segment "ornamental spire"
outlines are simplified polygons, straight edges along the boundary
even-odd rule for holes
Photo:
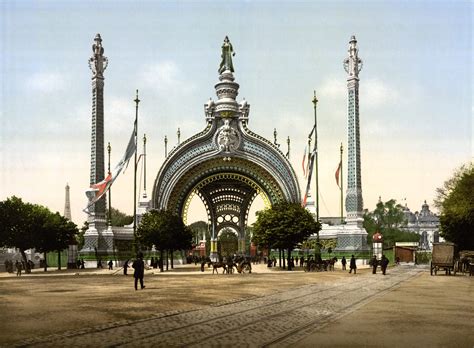
[[[99,32],[94,39],[94,43],[92,47],[93,54],[89,60],[89,67],[93,73],[93,79],[97,77],[103,79],[103,73],[106,69],[108,64],[108,58],[104,56],[103,57],[104,49],[102,45],[102,40]]]
[[[235,53],[228,37],[226,36],[223,43],[221,56],[222,60],[218,69],[219,75],[219,81],[215,86],[216,92],[218,99],[215,103],[212,99],[204,105],[206,117],[209,121],[210,120],[216,117],[224,119],[229,119],[241,117],[247,119],[249,106],[245,100],[239,104],[236,100],[239,88],[239,84],[234,81],[235,79],[233,74],[234,70],[233,66],[232,57]]]
[[[357,78],[359,73],[362,68],[363,64],[362,60],[358,57],[358,54],[357,41],[354,35],[353,35],[349,43],[349,50],[348,48],[349,57],[345,59],[343,63],[345,71],[349,74],[349,78],[347,79],[353,78]]]

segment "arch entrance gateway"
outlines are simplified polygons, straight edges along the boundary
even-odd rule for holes
[[[227,227],[237,231],[239,252],[245,253],[245,229],[247,225],[249,210],[256,196],[260,195],[265,205],[270,206],[280,201],[301,202],[301,196],[298,182],[294,171],[285,155],[270,141],[248,129],[250,105],[244,100],[237,103],[239,84],[234,81],[232,58],[232,46],[226,36],[222,49],[222,60],[219,70],[219,81],[215,86],[217,97],[215,103],[211,98],[204,106],[204,110],[206,125],[204,130],[194,135],[180,144],[168,155],[159,171],[154,183],[152,201],[153,208],[169,210],[181,216],[186,224],[190,202],[196,194],[205,206],[211,238],[211,258],[217,257],[217,238],[220,231]]]

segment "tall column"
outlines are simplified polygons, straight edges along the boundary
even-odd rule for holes
[[[347,214],[346,221],[346,225],[341,225],[337,235],[337,244],[336,251],[357,252],[365,252],[370,249],[367,243],[367,233],[363,227],[363,205],[361,175],[360,139],[359,120],[359,79],[358,75],[362,67],[362,61],[358,56],[357,42],[356,37],[352,35],[349,45],[348,51],[349,55],[344,61],[344,67],[349,76],[347,77],[348,97],[348,163],[347,188],[345,201]]]
[[[74,237],[69,241],[68,252],[68,260],[67,267],[70,268],[75,268],[76,264],[77,254],[77,243]],[[71,217],[70,195],[70,186],[67,184],[65,188],[65,200],[64,217],[68,219],[69,220],[71,220],[72,216]]]
[[[71,216],[70,197],[70,186],[67,184],[65,188],[65,200],[64,217],[67,218],[69,220],[71,220]]]
[[[358,50],[356,46],[357,40],[353,35],[349,43],[349,57],[344,60],[344,68],[349,75],[347,79],[348,97],[348,168],[346,201],[347,223],[357,224],[360,227],[362,227],[363,217],[363,201],[362,194],[361,171],[360,144],[359,115],[359,79],[358,75],[362,67],[362,61],[358,56]]]
[[[92,72],[92,114],[91,137],[91,151],[90,184],[96,184],[104,179],[104,107],[103,100],[104,78],[103,74],[108,64],[108,59],[103,55],[104,51],[100,34],[96,34],[92,48],[93,54],[89,60],[89,66]],[[97,252],[103,250],[103,241],[100,241],[103,232],[107,227],[105,214],[106,202],[106,194],[103,197],[89,208],[90,214],[88,218],[89,228],[84,235],[85,239],[83,251],[90,252]]]

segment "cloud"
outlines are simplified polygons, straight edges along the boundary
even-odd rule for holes
[[[26,82],[26,86],[27,88],[36,92],[47,93],[51,93],[59,91],[63,89],[66,85],[66,80],[63,74],[56,72],[40,72],[32,75]]]
[[[344,101],[347,97],[347,86],[345,82],[339,78],[329,78],[323,82],[322,86],[317,90],[318,99],[327,99],[330,101]]]
[[[393,104],[399,100],[400,93],[395,88],[380,80],[375,78],[365,79],[360,82],[360,100],[364,105],[364,107],[371,108],[378,108]],[[347,83],[339,78],[329,78],[323,82],[322,86],[317,90],[318,98],[322,100],[326,99],[330,101],[335,101],[339,102],[347,100]]]
[[[135,110],[134,103],[126,98],[122,98],[115,96],[110,96],[105,99],[104,112],[104,122],[107,126],[106,127],[106,131],[109,132],[110,131],[112,135],[126,134],[133,129],[133,124],[135,117]]]
[[[142,69],[141,73],[139,75],[139,79],[143,82],[143,86],[154,89],[160,92],[168,92],[175,93],[179,91],[181,93],[187,93],[193,90],[194,86],[189,79],[186,79],[184,74],[175,62],[171,61],[164,61],[149,65]]]
[[[399,92],[393,87],[377,79],[368,79],[361,83],[360,94],[360,99],[364,104],[368,108],[376,108],[385,107],[389,105],[394,104],[399,98]]]

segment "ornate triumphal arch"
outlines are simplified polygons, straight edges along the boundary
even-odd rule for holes
[[[239,84],[234,81],[232,57],[234,53],[227,36],[222,46],[222,59],[219,70],[219,81],[215,86],[217,101],[209,100],[204,106],[206,128],[183,142],[168,155],[156,178],[153,189],[152,204],[154,208],[170,210],[183,217],[186,223],[190,201],[196,195],[200,198],[206,209],[211,235],[211,257],[216,255],[217,247],[217,236],[223,228],[230,227],[238,232],[239,242],[239,251],[245,251],[245,230],[251,205],[257,195],[261,196],[266,206],[270,206],[282,200],[297,202],[301,200],[299,187],[296,175],[287,158],[273,143],[248,129],[250,105],[244,100],[239,103],[235,100],[238,94]]]

